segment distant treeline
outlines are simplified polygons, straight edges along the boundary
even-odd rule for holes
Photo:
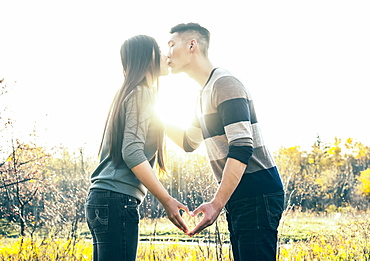
[[[365,210],[369,208],[370,198],[370,148],[361,143],[349,138],[344,141],[336,138],[333,143],[323,143],[318,137],[309,151],[300,150],[300,147],[281,148],[275,153],[274,157],[282,178],[286,192],[286,207],[306,211],[349,211],[350,209]],[[204,201],[210,200],[218,186],[212,176],[207,157],[202,155],[169,152],[169,172],[167,176],[161,177],[162,181],[174,197],[178,198],[181,202],[186,202],[190,209],[193,209]],[[142,212],[145,216],[158,217],[164,213],[155,198],[149,194],[142,207]]]
[[[4,236],[32,234],[41,230],[56,233],[68,233],[68,237],[75,238],[79,225],[84,219],[84,204],[90,182],[89,178],[91,173],[97,164],[97,157],[88,157],[82,149],[72,152],[65,148],[58,148],[48,151],[31,143],[26,143],[16,140],[9,143],[9,148],[7,153],[2,152],[0,163],[0,231]],[[286,204],[288,208],[304,211],[345,211],[351,208],[362,210],[369,208],[370,190],[370,148],[351,139],[344,140],[337,139],[331,144],[325,144],[318,139],[309,151],[303,151],[298,147],[282,148],[274,155],[284,183],[287,197]],[[170,150],[167,154],[167,173],[160,174],[160,179],[171,195],[188,205],[189,209],[193,209],[203,202],[211,199],[217,187],[206,156],[201,154],[183,152]],[[155,218],[164,216],[165,212],[156,199],[149,192],[146,199],[142,204],[140,210],[141,217]]]

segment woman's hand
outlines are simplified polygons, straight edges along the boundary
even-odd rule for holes
[[[185,233],[189,232],[188,231],[188,228],[180,213],[180,210],[184,210],[186,213],[190,215],[189,210],[186,206],[179,202],[175,199],[171,197],[169,197],[165,202],[161,202],[166,212],[168,219],[177,227]]]

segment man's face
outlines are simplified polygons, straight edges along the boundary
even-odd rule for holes
[[[186,72],[187,69],[189,65],[191,58],[190,46],[179,37],[178,33],[174,33],[170,39],[168,43],[169,49],[167,62],[168,60],[168,64],[171,68],[171,72],[175,74],[178,73],[182,72]]]

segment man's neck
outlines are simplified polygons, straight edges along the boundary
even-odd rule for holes
[[[187,74],[196,81],[198,82],[201,87],[203,87],[207,82],[211,73],[214,68],[214,67],[211,62],[207,59],[202,59],[204,60],[199,61],[193,65],[191,69],[189,70],[188,70]]]

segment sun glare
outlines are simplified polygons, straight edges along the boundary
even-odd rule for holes
[[[157,106],[157,112],[159,116],[163,122],[168,124],[175,125],[184,129],[190,126],[192,121],[195,116],[195,110],[196,102],[198,91],[198,87],[197,83],[184,74],[173,75],[171,74],[161,78],[160,81],[160,88]]]

